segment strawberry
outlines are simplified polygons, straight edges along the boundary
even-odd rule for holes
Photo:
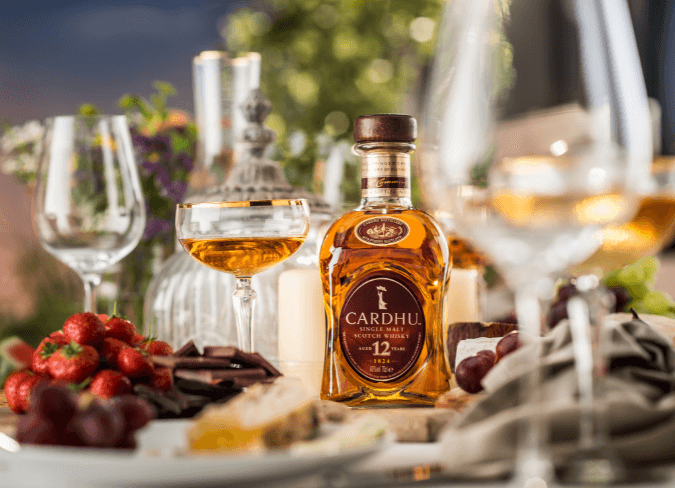
[[[21,383],[27,380],[31,375],[30,371],[26,370],[21,370],[13,373],[6,379],[4,386],[4,390],[10,409],[16,413],[24,413],[24,409],[22,403],[19,392]]]
[[[152,374],[153,369],[148,354],[136,347],[127,347],[122,349],[117,356],[117,365],[118,369],[129,377],[134,379],[143,378],[149,378]]]
[[[171,356],[174,352],[171,346],[167,342],[151,339],[147,339],[140,343],[139,347],[146,352],[151,355],[164,356]]]
[[[31,374],[28,378],[23,381],[19,386],[19,396],[24,412],[28,412],[29,408],[31,404],[31,397],[33,392],[39,384],[46,381],[45,379],[37,375]]]
[[[99,344],[98,350],[100,354],[101,359],[107,362],[109,366],[115,367],[117,364],[117,356],[121,350],[128,346],[128,344],[118,339],[110,337],[106,337],[100,345]]]
[[[131,345],[135,345],[139,344],[146,339],[140,334],[139,333],[135,333],[133,338],[131,342],[130,343]]]
[[[104,324],[109,320],[109,316],[106,314],[97,314],[97,316]]]
[[[81,382],[96,370],[99,365],[99,354],[93,346],[79,344],[73,341],[60,349],[49,358],[48,363],[49,372],[54,379],[69,382],[77,383]]]
[[[129,378],[119,372],[111,370],[102,370],[95,375],[89,386],[90,391],[96,395],[108,399],[112,398],[114,396],[130,393],[132,392],[132,386]]]
[[[50,337],[45,337],[33,354],[31,368],[33,372],[45,376],[49,376],[48,365],[48,360],[61,346],[67,343],[64,338],[53,339]]]
[[[130,344],[133,340],[136,333],[136,326],[131,322],[118,316],[114,316],[105,323],[105,337],[116,338]]]
[[[86,345],[91,345],[99,343],[104,337],[105,331],[105,327],[102,321],[94,314],[89,312],[76,314],[68,318],[64,324],[63,328],[63,332],[68,339],[74,341],[79,344]]]
[[[52,333],[48,336],[48,337],[60,345],[67,345],[70,341],[65,335],[62,331],[56,331]]]
[[[30,395],[35,388],[43,379],[28,370],[22,370],[13,373],[6,379],[4,389],[8,404],[11,410],[19,414],[24,413],[28,410],[30,399]]]
[[[166,391],[170,390],[173,386],[173,377],[170,369],[165,367],[159,367],[155,368],[152,374],[150,382],[150,386],[157,389],[161,391]]]

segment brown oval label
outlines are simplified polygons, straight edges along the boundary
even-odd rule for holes
[[[341,344],[344,354],[352,368],[361,376],[370,380],[382,382],[395,380],[408,372],[420,356],[425,340],[425,317],[422,309],[419,290],[407,279],[395,273],[380,272],[367,276],[355,284],[347,296],[339,320],[339,331]]]
[[[355,233],[358,239],[365,243],[378,246],[384,246],[394,244],[400,242],[408,236],[410,232],[409,226],[404,221],[390,217],[375,217],[363,221],[356,226]]]

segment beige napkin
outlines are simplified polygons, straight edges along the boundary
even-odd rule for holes
[[[534,407],[530,404],[522,405],[520,392],[524,371],[532,364],[533,346],[524,347],[500,361],[482,381],[488,392],[440,436],[447,473],[459,477],[482,478],[506,475],[512,471],[517,444],[518,422],[541,412],[548,429],[549,454],[557,465],[578,449],[578,394],[569,323],[564,321],[542,340],[542,405]],[[604,325],[609,329],[608,354],[612,363],[603,388],[609,434],[607,443],[628,466],[656,464],[675,461],[675,354],[670,341],[641,320],[634,319],[621,324],[609,321]]]

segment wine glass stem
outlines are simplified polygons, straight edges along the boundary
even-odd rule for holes
[[[84,311],[87,312],[96,313],[97,306],[96,305],[96,296],[95,291],[96,287],[100,284],[101,280],[101,276],[97,274],[92,274],[90,273],[81,275],[84,285]]]
[[[241,350],[245,352],[255,352],[254,337],[253,316],[255,301],[257,294],[251,287],[251,277],[237,277],[236,282],[236,287],[232,295],[233,299],[237,325],[238,335],[238,345]]]
[[[523,376],[521,390],[521,401],[525,404],[530,405],[532,414],[523,421],[517,453],[516,477],[524,482],[532,478],[540,478],[546,481],[551,481],[553,477],[551,462],[546,451],[546,439],[548,426],[540,414],[543,409],[541,405],[542,399],[541,385],[542,381],[541,360],[542,350],[540,338],[541,332],[541,305],[538,297],[533,287],[527,285],[519,287],[516,291],[516,310],[520,331],[534,339],[534,350],[531,359],[532,367],[528,373]]]

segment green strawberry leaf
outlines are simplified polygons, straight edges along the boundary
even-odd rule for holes
[[[43,359],[47,359],[51,357],[59,348],[60,347],[57,343],[53,342],[47,342],[43,347],[40,353],[40,357]]]

